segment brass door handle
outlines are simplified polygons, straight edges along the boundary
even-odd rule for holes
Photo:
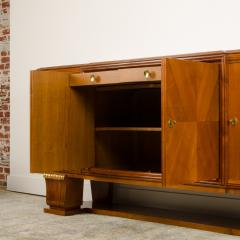
[[[167,123],[168,123],[168,127],[171,128],[175,127],[177,122],[176,120],[170,119],[169,119]]]
[[[229,120],[230,125],[235,126],[237,125],[239,121],[237,117],[234,117]]]

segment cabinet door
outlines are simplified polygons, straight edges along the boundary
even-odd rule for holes
[[[163,177],[167,186],[189,183],[200,181],[215,181],[219,176],[219,72],[218,65],[214,64],[173,59],[164,59],[162,70],[162,95],[163,139],[162,143],[163,153]]]
[[[66,136],[67,132],[66,125],[69,96],[69,88],[68,86],[69,74],[50,71],[31,71],[31,125],[30,164],[30,171],[40,173],[44,172],[59,171],[63,170],[65,158],[67,153],[66,148]]]
[[[238,63],[232,63],[228,65],[229,83],[229,114],[228,112],[229,120],[228,127],[229,137],[229,141],[228,176],[228,183],[231,184],[240,184],[240,125],[238,121],[240,120],[240,103],[239,105],[240,99],[240,64]]]

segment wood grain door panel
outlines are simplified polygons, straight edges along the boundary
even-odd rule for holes
[[[197,125],[197,173],[196,177],[197,176],[196,180],[217,180],[219,176],[220,164],[219,146],[220,144],[219,138],[217,138],[219,135],[219,122],[217,121],[208,121],[206,122],[198,122]]]
[[[196,123],[192,122],[178,122],[176,127],[167,132],[167,135],[164,143],[162,143],[166,145],[166,152],[165,173],[166,181],[167,185],[170,185],[180,183],[186,183],[191,181],[196,178],[197,151],[197,127]]]
[[[229,145],[228,177],[228,183],[235,184],[235,183],[239,185],[240,183],[240,124],[238,123],[237,125],[233,126],[229,124],[228,126],[229,128]],[[233,63],[228,65],[229,83],[229,114],[228,112],[229,119],[235,117],[239,119],[240,121],[240,64],[238,63]]]
[[[218,64],[213,64],[173,59],[163,59],[162,86],[163,143],[163,160],[165,183],[168,186],[194,182],[199,181],[217,179],[219,175],[219,87]],[[176,120],[176,125],[169,129],[168,119]]]
[[[31,172],[41,173],[59,171],[70,171],[80,173],[82,168],[93,166],[94,158],[94,102],[93,89],[74,89],[69,87],[69,73],[65,73],[53,71],[32,71],[31,76],[31,162],[30,166]]]
[[[63,170],[63,166],[66,155],[66,127],[67,105],[69,91],[68,86],[69,74],[65,73],[52,72],[48,71],[32,71],[31,74],[31,152],[30,168],[31,172],[37,172],[39,173]]]

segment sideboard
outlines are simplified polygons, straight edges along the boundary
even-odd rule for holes
[[[87,212],[147,220],[220,232],[240,235],[240,225],[233,219],[224,219],[215,223],[214,217],[190,217],[162,212],[157,215],[154,209],[143,210],[125,206],[114,206],[112,195],[114,183],[171,189],[194,191],[226,195],[231,194],[240,195],[240,187],[240,51],[221,51],[193,54],[104,62],[76,65],[43,68],[31,71],[31,127],[30,168],[32,173],[43,173],[46,181],[46,196],[48,207],[44,212],[62,215],[68,215]],[[82,199],[84,178],[91,181],[93,201],[91,207],[84,207]]]

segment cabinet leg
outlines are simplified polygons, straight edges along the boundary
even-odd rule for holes
[[[44,212],[64,216],[69,215],[73,215],[81,212],[82,199],[83,195],[83,179],[68,178],[65,174],[44,174],[45,179],[46,183],[46,202],[49,207],[44,209]]]

